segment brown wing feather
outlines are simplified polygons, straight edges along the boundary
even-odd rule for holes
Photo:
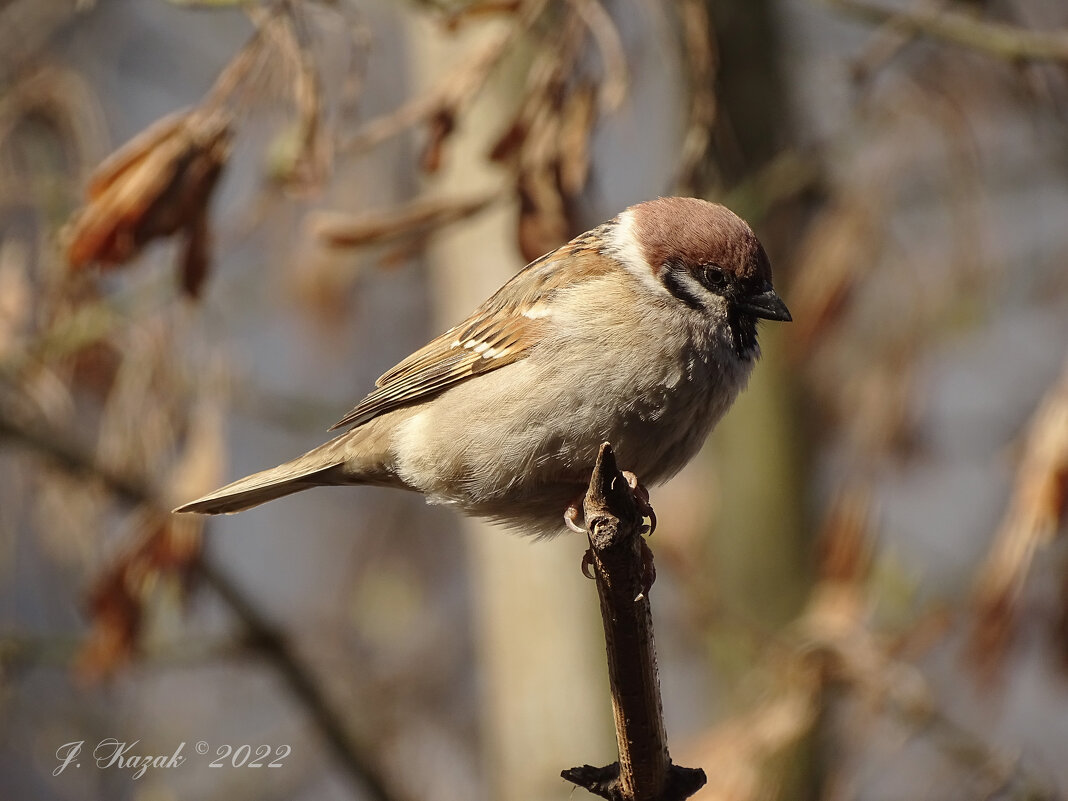
[[[331,429],[360,425],[391,410],[426,400],[467,379],[522,359],[541,338],[546,323],[536,312],[536,307],[567,283],[558,266],[565,259],[582,259],[587,273],[596,274],[610,270],[610,261],[598,258],[595,243],[600,240],[601,230],[595,230],[579,237],[561,248],[534,261],[516,275],[461,324],[448,330],[383,374],[376,382],[376,388]]]

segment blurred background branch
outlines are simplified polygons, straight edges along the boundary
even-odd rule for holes
[[[270,622],[254,601],[201,552],[198,537],[196,545],[177,560],[174,556],[151,566],[157,573],[161,568],[183,575],[183,579],[201,582],[215,593],[240,622],[244,632],[240,640],[275,668],[289,690],[300,702],[333,753],[360,790],[372,798],[387,801],[394,797],[373,761],[356,741],[323,692],[317,679],[306,670],[283,631]],[[99,463],[60,433],[18,418],[6,405],[0,408],[0,440],[14,441],[76,476],[99,483],[125,503],[135,506],[142,512],[175,527],[192,524],[198,528],[203,524],[186,516],[173,516],[154,490],[137,479],[125,476]],[[115,671],[117,661],[132,655],[137,624],[130,620],[125,624],[97,611],[98,629],[83,647],[80,657],[83,670],[92,675]],[[122,600],[108,599],[103,605],[110,607],[139,605],[143,599],[129,597]],[[99,600],[102,592],[121,593],[127,588],[110,588],[105,577],[94,593]],[[140,613],[131,610],[126,613],[137,617]],[[160,544],[153,542],[150,547],[158,549]]]
[[[1056,31],[1033,30],[980,18],[964,3],[936,4],[927,2],[908,9],[899,9],[862,0],[823,0],[828,6],[869,22],[889,25],[903,34],[917,34],[938,39],[1011,61],[1019,60],[1068,61],[1068,29]]]

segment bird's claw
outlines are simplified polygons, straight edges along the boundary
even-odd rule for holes
[[[657,524],[656,514],[651,504],[649,492],[645,486],[641,484],[636,475],[630,471],[622,471],[630,489],[638,511],[643,517],[649,519],[649,526],[643,526],[642,534],[651,535],[655,531]],[[641,588],[634,600],[637,602],[647,597],[648,593],[656,578],[656,572],[652,551],[644,538],[640,538],[641,566]]]
[[[636,475],[630,471],[623,471],[622,473],[630,489],[639,514],[644,518],[649,518],[649,526],[643,526],[642,534],[651,536],[657,527],[657,520],[655,512],[651,504],[649,492],[645,486],[641,484]]]
[[[588,534],[587,530],[585,526],[580,524],[581,514],[579,507],[576,503],[572,503],[566,508],[563,516],[566,527],[573,532],[580,534]]]
[[[643,538],[640,542],[641,556],[641,580],[640,591],[634,599],[635,602],[639,602],[647,596],[656,577],[656,571],[652,552]],[[582,558],[580,568],[585,577],[592,580],[597,579],[593,567],[595,563],[595,556],[592,548],[588,548]]]
[[[584,554],[582,559],[580,568],[584,576],[592,580],[596,578],[592,568],[595,562],[595,557],[592,548],[588,548]]]
[[[642,517],[649,519],[649,525],[642,525],[642,535],[651,535],[656,529],[657,521],[655,513],[651,504],[648,490],[640,483],[636,475],[630,471],[623,471],[623,475],[631,491],[637,510]],[[640,591],[633,601],[637,602],[646,597],[656,577],[655,567],[652,552],[645,540],[640,538],[641,558],[641,584]],[[566,507],[563,517],[566,527],[575,533],[588,534],[587,528],[582,524],[582,512],[578,501]],[[590,579],[596,579],[592,568],[595,562],[594,554],[591,548],[586,551],[582,559],[581,568],[583,575]]]

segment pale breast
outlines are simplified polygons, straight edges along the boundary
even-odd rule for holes
[[[576,293],[553,304],[552,332],[523,359],[456,386],[426,405],[398,430],[398,472],[403,481],[438,502],[448,502],[486,516],[507,516],[509,506],[526,510],[557,504],[565,494],[580,494],[588,481],[601,442],[612,441],[622,467],[635,472],[644,483],[657,483],[676,473],[694,454],[745,383],[751,364],[736,359],[727,340],[710,336],[708,318],[671,316],[667,322],[661,316],[673,311],[607,282],[602,292]],[[621,321],[620,304],[628,304],[636,313]],[[563,514],[555,508],[545,514]]]

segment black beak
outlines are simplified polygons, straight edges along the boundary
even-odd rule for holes
[[[735,300],[734,304],[737,309],[759,318],[776,321],[791,322],[792,317],[786,305],[773,289],[769,288],[762,293]]]

